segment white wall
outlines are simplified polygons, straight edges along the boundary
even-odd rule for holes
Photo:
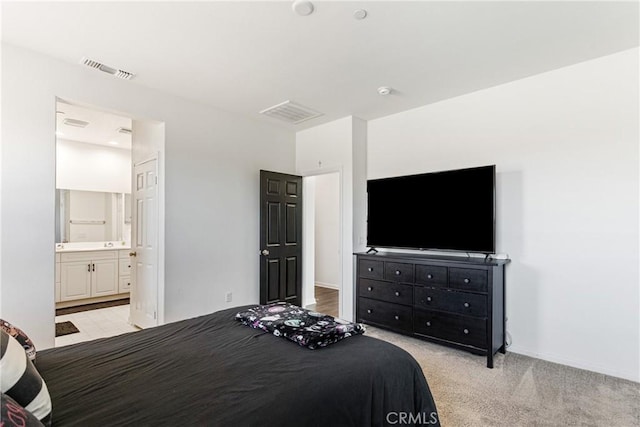
[[[113,209],[112,202],[113,197],[112,193],[72,190],[68,192],[68,200],[65,211],[65,220],[68,230],[68,242],[95,242],[112,241],[117,239],[113,232],[114,226],[114,218],[112,214]],[[84,221],[104,221],[104,223],[89,224],[81,223]]]
[[[165,321],[172,321],[259,300],[258,270],[259,230],[259,169],[267,169],[292,173],[295,165],[295,134],[289,131],[168,95],[73,64],[60,61],[19,48],[2,44],[2,156],[1,179],[2,209],[0,226],[2,263],[0,315],[18,325],[30,334],[39,349],[50,347],[54,341],[54,258],[55,112],[56,96],[121,113],[138,120],[152,119],[165,124],[165,197],[166,215]],[[224,294],[233,290],[233,303],[224,303]]]
[[[131,193],[131,150],[66,140],[58,139],[56,145],[57,160],[56,171],[56,188],[78,190],[123,193]]]
[[[340,289],[340,177],[338,173],[331,173],[312,177],[315,181],[315,216],[315,283],[325,286]]]
[[[302,262],[303,266],[302,277],[302,306],[305,307],[316,304],[315,293],[315,186],[316,176],[303,177],[303,258]]]
[[[341,276],[342,288],[340,306],[340,317],[347,319],[354,319],[353,260],[352,253],[359,248],[358,244],[365,236],[354,237],[354,230],[362,230],[362,223],[367,218],[354,218],[354,209],[361,210],[361,201],[367,197],[359,193],[366,189],[366,169],[363,165],[366,161],[366,123],[357,117],[347,117],[296,133],[296,167],[297,173],[304,176],[315,175],[338,171],[340,176],[342,237],[341,242]]]
[[[638,381],[640,353],[638,208],[639,164],[638,49],[634,49],[369,122],[368,177],[375,178],[489,164],[497,164],[497,251],[509,253],[512,262],[507,268],[507,303],[508,329],[514,339],[510,351]]]

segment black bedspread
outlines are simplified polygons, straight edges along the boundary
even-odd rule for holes
[[[239,307],[200,317],[124,335],[38,352],[37,368],[45,380],[52,398],[54,426],[146,426],[154,425],[191,426],[358,426],[403,425],[412,420],[421,425],[434,425],[435,406],[421,369],[415,360],[403,350],[386,342],[364,336],[354,336],[323,349],[311,350],[243,325],[234,320],[235,313],[247,307]]]

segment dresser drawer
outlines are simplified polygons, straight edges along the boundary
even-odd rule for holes
[[[377,261],[365,259],[359,260],[358,271],[359,276],[362,277],[374,279],[384,279],[384,265],[382,261]]]
[[[117,259],[117,251],[79,251],[77,252],[73,252],[61,253],[61,262],[88,261],[106,259]]]
[[[486,320],[470,317],[431,311],[414,310],[414,329],[416,333],[476,347],[486,349],[487,345]]]
[[[381,325],[385,327],[405,332],[412,332],[413,320],[413,311],[411,307],[385,302],[360,297],[358,301],[358,319],[363,322]]]
[[[437,286],[446,286],[448,282],[448,271],[447,267],[434,266],[426,265],[416,265],[415,270],[415,282],[421,284]]]
[[[413,285],[408,285],[371,280],[372,279],[361,279],[358,284],[358,296],[381,300],[396,303],[408,305],[413,304]]]
[[[385,262],[385,279],[387,280],[399,282],[414,283],[414,265],[406,263],[397,263]]]
[[[119,274],[122,275],[130,275],[131,269],[131,261],[128,259],[119,259]]]
[[[452,268],[449,269],[449,284],[451,288],[467,290],[478,292],[487,292],[487,285],[488,279],[486,270],[469,269],[461,268]]]
[[[125,293],[130,292],[131,286],[131,280],[129,276],[119,277],[118,293]]]
[[[414,291],[414,303],[415,307],[423,309],[432,309],[472,316],[483,317],[487,317],[487,297],[483,295],[463,292],[451,291],[427,287],[415,286]]]

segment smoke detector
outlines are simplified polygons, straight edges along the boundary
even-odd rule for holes
[[[297,124],[320,116],[324,114],[312,109],[293,102],[288,100],[284,102],[273,106],[261,111],[260,114],[279,119],[292,124]]]
[[[88,122],[71,118],[66,118],[63,120],[63,124],[74,127],[84,128],[90,123]]]
[[[382,96],[386,96],[390,94],[392,92],[392,88],[383,86],[384,87],[379,87],[377,90],[378,94]]]
[[[307,16],[313,13],[314,11],[314,6],[310,1],[302,0],[295,0],[292,5],[292,8],[294,12],[301,16]]]
[[[367,16],[367,11],[364,9],[358,9],[354,11],[353,15],[354,19],[358,20],[362,20],[366,18]]]
[[[121,79],[129,80],[136,76],[133,73],[112,67],[106,65],[97,61],[90,59],[84,56],[81,60],[81,64],[82,64],[91,68],[96,69]]]

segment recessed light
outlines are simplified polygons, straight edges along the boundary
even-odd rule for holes
[[[292,8],[298,15],[305,16],[312,14],[314,11],[314,6],[310,1],[302,0],[295,0],[292,5]]]
[[[358,9],[354,11],[353,15],[356,20],[362,20],[366,18],[367,16],[367,11],[363,9]]]
[[[109,141],[109,144],[114,145],[118,145],[120,144],[116,141]]]
[[[392,92],[392,88],[382,86],[384,87],[379,87],[377,90],[378,94],[382,96],[386,96],[390,94]]]

